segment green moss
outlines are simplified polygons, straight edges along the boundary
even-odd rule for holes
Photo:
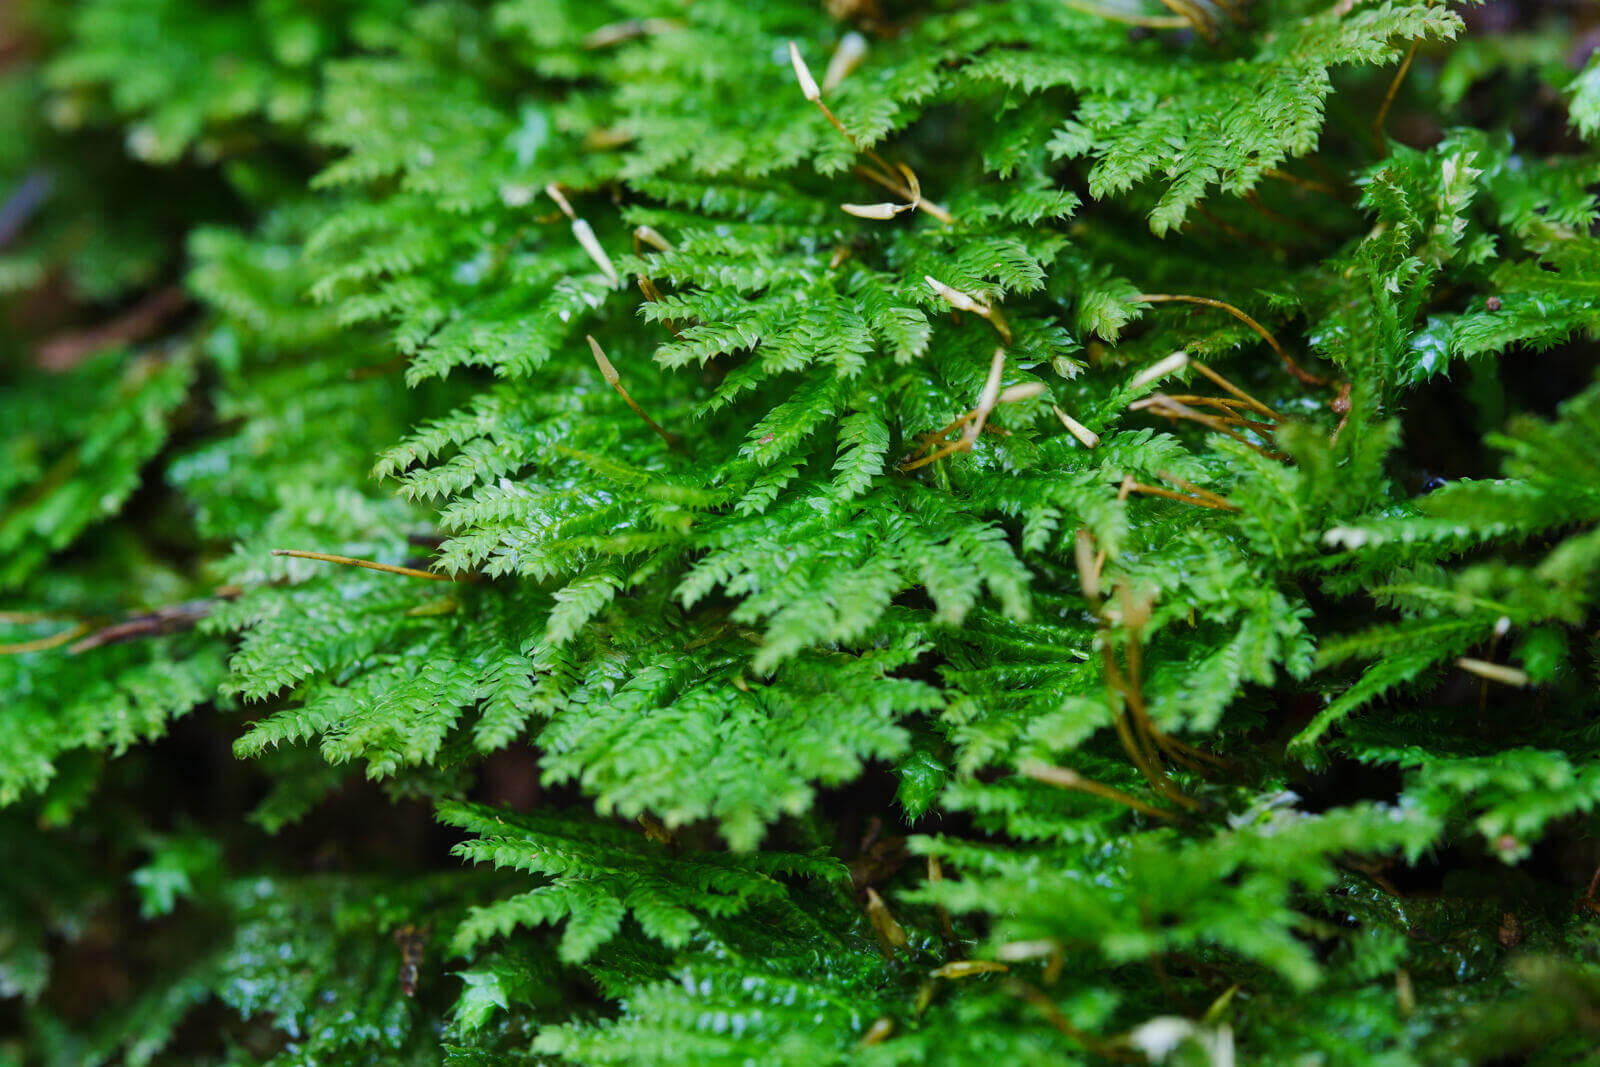
[[[1525,0],[1508,35],[1475,10],[1425,0],[911,3],[570,0],[88,0],[23,9],[29,42],[1,71],[1,290],[13,296],[0,358],[0,861],[0,1062],[290,1064],[1358,1063],[1566,1062],[1593,1047],[1600,1009],[1596,696],[1600,583],[1600,149],[1594,60],[1569,53],[1595,16]]]

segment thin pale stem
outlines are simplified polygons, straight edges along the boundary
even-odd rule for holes
[[[1149,783],[1159,794],[1189,810],[1195,810],[1200,805],[1176,789],[1155,760],[1153,753],[1145,751],[1142,739],[1135,734],[1126,714],[1118,714],[1113,721],[1118,737],[1130,759]]]
[[[1176,821],[1180,818],[1178,814],[1152,805],[1133,795],[1085,777],[1070,769],[1041,763],[1028,763],[1019,768],[1020,773],[1031,779],[1062,788],[1079,791],[1121,804],[1143,814],[1169,821]]]
[[[1256,451],[1263,456],[1274,459],[1282,459],[1282,457],[1252,441],[1235,431],[1222,419],[1200,412],[1174,401],[1164,395],[1158,395],[1153,402],[1142,406],[1170,419],[1188,419],[1226,436]]]
[[[397,566],[339,555],[310,551],[283,549],[273,549],[271,555],[309,559],[427,580],[448,582],[481,580],[475,575],[452,576],[413,568]]]
[[[919,451],[928,449],[944,441],[950,434],[963,427],[977,415],[977,409],[971,409],[937,431],[923,435],[923,442]]]
[[[675,434],[667,430],[650,417],[631,396],[619,380],[611,383],[615,390],[636,415],[671,447],[677,447],[681,439]]]
[[[1130,484],[1131,491],[1164,498],[1209,509],[1217,510],[1234,511],[1239,510],[1227,503],[1185,494],[1135,481]]]
[[[1167,756],[1196,770],[1200,770],[1198,763],[1205,762],[1222,769],[1229,766],[1227,761],[1183,742],[1160,730],[1149,717],[1142,691],[1142,646],[1136,630],[1131,636],[1126,649],[1129,671],[1128,678],[1118,680],[1131,715],[1137,727]],[[1115,674],[1115,659],[1107,660]]]
[[[867,176],[895,191],[913,206],[922,206],[947,225],[954,221],[941,207],[923,202],[914,174],[901,164],[899,171],[907,178],[907,184],[901,185],[896,166],[891,166],[880,154],[870,147],[863,146],[821,99],[823,91],[811,74],[795,42],[789,44],[790,59],[803,95],[817,107],[827,120],[847,141],[850,145],[881,169],[881,174],[875,174],[868,168],[856,168]]]
[[[18,655],[50,650],[69,643],[92,630],[92,623],[82,622],[65,631],[39,639],[11,644],[0,645],[0,655]]]
[[[1216,397],[1199,394],[1167,394],[1171,399],[1188,404],[1211,406],[1226,412],[1231,415],[1237,415],[1237,409],[1251,407],[1246,402],[1230,398]]]
[[[994,327],[1004,343],[1008,345],[1013,342],[1013,335],[1008,322],[1005,317],[997,300],[988,306],[988,315],[985,316],[990,323]]]
[[[1217,417],[1229,425],[1240,426],[1255,430],[1269,437],[1276,431],[1273,425],[1247,418],[1240,414],[1241,409],[1250,410],[1248,405],[1222,398],[1188,394],[1165,394],[1171,400],[1185,404],[1216,409],[1220,413]],[[1129,405],[1130,410],[1139,410],[1158,405],[1147,398]]]
[[[1239,426],[1247,430],[1255,430],[1264,437],[1271,437],[1278,428],[1265,423],[1247,419],[1232,408],[1227,408],[1215,397],[1174,397],[1170,394],[1159,394],[1143,398],[1127,405],[1129,411],[1145,411],[1154,409],[1159,414],[1166,402],[1183,403],[1195,403],[1206,408],[1215,408],[1223,414],[1208,414],[1207,419],[1215,419],[1224,426]]]
[[[1100,610],[1099,564],[1096,560],[1093,541],[1093,535],[1086,527],[1080,527],[1077,531],[1074,543],[1075,560],[1083,593],[1090,606],[1091,610],[1098,614]]]
[[[1157,470],[1157,476],[1176,485],[1181,489],[1194,495],[1211,501],[1230,510],[1237,510],[1228,500],[1220,495],[1196,485],[1165,470]]]
[[[1108,685],[1123,696],[1126,713],[1117,717],[1118,733],[1131,755],[1127,734],[1136,732],[1147,766],[1141,768],[1157,789],[1170,800],[1191,811],[1199,810],[1201,804],[1175,787],[1163,770],[1154,750],[1158,748],[1172,758],[1173,753],[1164,734],[1156,728],[1146,712],[1142,693],[1141,672],[1141,648],[1137,628],[1133,628],[1126,646],[1129,672],[1125,678],[1118,669],[1109,640],[1102,640],[1102,654]],[[1188,759],[1181,759],[1177,761],[1194,766]]]
[[[586,339],[603,377],[625,401],[632,411],[671,447],[678,447],[680,440],[678,436],[665,429],[648,415],[631,396],[621,382],[619,374],[593,335],[587,335]]]
[[[66,614],[51,612],[17,611],[0,611],[0,624],[15,625],[30,625],[43,622],[54,621],[66,621],[72,617]]]
[[[1131,299],[1131,302],[1157,303],[1182,302],[1217,308],[1226,311],[1238,319],[1271,346],[1289,372],[1305,384],[1316,386],[1327,386],[1327,380],[1311,374],[1302,368],[1284,349],[1273,334],[1245,312],[1233,305],[1223,301],[1207,297],[1184,294],[1158,294],[1142,293]]]
[[[989,373],[979,399],[973,422],[969,423],[962,435],[969,448],[982,431],[989,415],[998,401],[1001,380],[1004,369],[1006,354],[1004,348],[997,348],[993,356]]]
[[[901,471],[908,472],[929,465],[957,452],[966,450],[970,448],[970,443],[964,437],[949,444],[935,452],[920,459],[905,464],[900,467]]]
[[[638,287],[648,302],[655,303],[661,303],[662,295],[653,280],[642,274],[637,276]],[[680,332],[673,320],[664,318],[659,320],[669,331],[675,337],[681,337]]]
[[[925,199],[901,182],[891,176],[892,172],[877,153],[868,150],[864,153],[885,168],[884,173],[857,164],[853,169],[855,173],[881,186],[934,217],[946,225],[953,225],[955,220],[949,212],[939,204]]]

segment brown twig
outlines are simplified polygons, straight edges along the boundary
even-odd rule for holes
[[[1390,83],[1372,125],[1372,131],[1375,144],[1380,155],[1387,154],[1387,146],[1384,125],[1390,108],[1418,50],[1421,38],[1412,41],[1394,77]]]
[[[978,436],[983,432],[988,416],[1001,397],[999,386],[1005,364],[1005,348],[996,348],[990,370],[976,407],[934,436],[934,440],[941,439],[959,425],[966,424],[960,438],[930,454],[901,464],[900,470],[908,472],[930,464],[960,451],[970,451]]]
[[[1270,345],[1279,357],[1287,370],[1303,383],[1314,386],[1327,386],[1327,380],[1307,372],[1287,353],[1277,339],[1257,321],[1239,308],[1226,302],[1207,297],[1182,294],[1160,294],[1142,293],[1130,298],[1129,302],[1157,303],[1176,302],[1190,303],[1224,310],[1238,319]]]
[[[1161,795],[1189,811],[1199,810],[1200,803],[1176,788],[1168,778],[1157,754],[1159,732],[1152,727],[1145,729],[1146,719],[1141,723],[1143,707],[1141,690],[1138,681],[1138,639],[1136,633],[1128,645],[1130,675],[1135,679],[1130,683],[1118,669],[1108,636],[1102,643],[1102,655],[1108,688],[1123,697],[1124,710],[1114,717],[1113,724],[1121,744],[1135,766]]]
[[[1108,631],[1102,633],[1101,650],[1108,687],[1123,698],[1123,712],[1114,720],[1120,740],[1133,761],[1159,791],[1169,799],[1191,811],[1198,810],[1202,804],[1174,787],[1161,768],[1157,750],[1167,758],[1192,770],[1200,771],[1205,763],[1220,769],[1228,767],[1227,761],[1181,742],[1160,730],[1149,717],[1142,693],[1142,658],[1141,631],[1149,616],[1151,603],[1148,599],[1136,600],[1125,586],[1118,590],[1123,624],[1129,635],[1124,647],[1127,664],[1126,676],[1118,668]]]
[[[1238,510],[1227,499],[1215,493],[1193,484],[1182,478],[1165,470],[1157,470],[1157,475],[1193,495],[1207,499],[1219,506],[1231,510]]]
[[[1212,407],[1229,416],[1237,417],[1240,409],[1250,409],[1250,405],[1243,401],[1227,397],[1218,397],[1201,394],[1175,394],[1166,394],[1172,399],[1186,404]]]
[[[102,646],[125,643],[147,637],[163,635],[190,628],[211,614],[218,602],[238,596],[242,591],[238,586],[221,586],[209,597],[184,602],[130,615],[121,620],[96,629],[93,621],[82,621],[65,631],[49,637],[19,644],[0,646],[0,655],[43,651],[73,642],[67,649],[68,654],[77,655]]]
[[[1070,769],[1031,760],[1019,767],[1019,773],[1036,781],[1066,789],[1082,792],[1126,806],[1143,814],[1169,821],[1177,821],[1182,817],[1176,813],[1156,807],[1131,794],[1085,777]]]
[[[154,611],[137,614],[97,630],[75,643],[68,650],[70,654],[76,655],[102,646],[125,643],[147,637],[159,636],[191,628],[214,611],[218,602],[236,597],[243,591],[237,586],[225,586],[218,589],[213,596],[162,607]]]
[[[917,452],[922,452],[937,446],[956,430],[968,425],[978,416],[979,410],[975,408],[964,413],[939,430],[920,435]],[[998,403],[1008,403],[1044,392],[1043,383],[1025,383],[1002,391]],[[1002,436],[1011,436],[1011,431],[986,423],[982,428],[981,432]]]
[[[1223,501],[1173,491],[1157,486],[1153,486],[1135,481],[1130,476],[1124,481],[1130,491],[1156,496],[1213,510],[1238,511],[1236,507]]]
[[[58,372],[69,370],[97,351],[119,344],[136,343],[150,336],[169,318],[188,305],[188,297],[180,287],[172,286],[155,291],[130,310],[108,323],[86,330],[77,330],[57,335],[45,341],[38,349],[35,356],[35,364],[45,371]]]
[[[900,466],[901,472],[909,472],[931,464],[949,456],[968,447],[962,438],[932,453],[917,459],[907,461]]]
[[[1271,436],[1275,431],[1275,427],[1270,424],[1247,418],[1239,412],[1240,407],[1247,407],[1229,399],[1199,395],[1168,394],[1171,400],[1191,406],[1214,408],[1220,414],[1216,416],[1228,425],[1247,428],[1261,433],[1265,436]],[[1129,407],[1134,410],[1140,410],[1151,405],[1141,402],[1136,402]]]
[[[1282,460],[1282,456],[1250,440],[1234,430],[1225,420],[1199,411],[1177,402],[1167,395],[1159,393],[1129,406],[1134,410],[1150,410],[1172,420],[1183,419],[1197,423],[1238,442],[1268,458]]]
[[[1212,415],[1201,412],[1206,418],[1211,419],[1219,426],[1234,427],[1250,430],[1270,439],[1276,429],[1271,425],[1246,418],[1218,403],[1215,398],[1201,398],[1196,401],[1203,406],[1219,408],[1224,414]],[[1129,409],[1135,411],[1153,409],[1162,414],[1168,414],[1162,409],[1173,406],[1170,402],[1176,402],[1179,406],[1188,407],[1183,398],[1162,394],[1144,398],[1129,405]]]
[[[1127,712],[1115,716],[1113,724],[1123,748],[1135,766],[1158,793],[1189,811],[1200,809],[1200,802],[1188,796],[1174,786],[1159,761],[1153,734],[1134,728],[1135,718]],[[1101,647],[1109,688],[1124,695],[1125,705],[1129,702],[1129,693],[1133,690],[1117,669],[1114,656],[1108,642]]]
[[[1234,397],[1273,422],[1282,422],[1284,418],[1272,409],[1216,371],[1200,361],[1191,358],[1188,363],[1204,376]]]
[[[1201,770],[1200,764],[1208,764],[1219,769],[1224,769],[1230,766],[1227,760],[1190,745],[1159,729],[1150,718],[1143,698],[1140,674],[1138,638],[1135,634],[1128,647],[1129,678],[1118,680],[1136,729],[1146,736],[1150,742],[1169,758],[1194,770]]]

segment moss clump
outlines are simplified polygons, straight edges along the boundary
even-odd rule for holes
[[[12,15],[0,61],[0,287],[7,295],[0,395],[0,1062],[26,1064],[773,1064],[1574,1062],[1594,1048],[1600,997],[1596,597],[1600,597],[1600,73],[1594,12],[1554,0],[1455,6],[1423,0],[1008,0],[1004,2],[575,0],[37,0]]]

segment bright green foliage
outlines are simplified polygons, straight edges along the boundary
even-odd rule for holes
[[[29,44],[0,62],[0,293],[13,294],[0,348],[0,861],[0,1063],[441,1064],[1479,1063],[1580,1061],[1600,1035],[1597,683],[1600,679],[1600,62],[1571,48],[1600,25],[1589,11],[1524,0],[1509,34],[1471,6],[1421,0],[866,2],[699,0],[86,0],[24,7]]]
[[[171,359],[128,362],[103,357],[85,368],[76,393],[52,390],[42,381],[18,390],[0,414],[12,431],[6,444],[5,518],[0,527],[0,550],[7,559],[0,572],[0,588],[10,591],[23,584],[52,553],[66,546],[88,526],[118,512],[139,484],[140,467],[164,444],[173,414],[193,383],[193,361],[180,355]],[[54,392],[56,403],[38,403]]]
[[[445,823],[482,835],[454,850],[464,859],[551,877],[551,883],[475,911],[456,931],[455,946],[463,952],[519,926],[568,920],[559,949],[562,960],[581,963],[616,935],[625,915],[631,916],[647,936],[670,948],[681,948],[704,927],[696,911],[718,919],[742,915],[757,906],[782,903],[787,895],[773,874],[835,878],[847,873],[839,861],[788,853],[725,854],[673,861],[631,831],[589,824],[566,824],[537,819],[506,819],[486,809],[453,804],[441,806],[440,817]]]

